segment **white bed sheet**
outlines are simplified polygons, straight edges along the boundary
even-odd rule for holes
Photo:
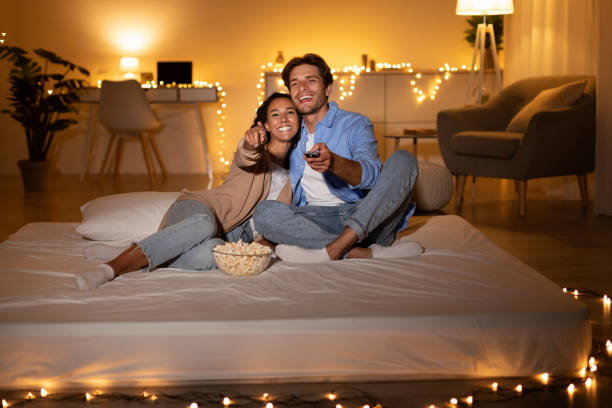
[[[592,344],[587,309],[533,269],[495,246],[462,218],[455,216],[433,217],[415,233],[402,239],[418,239],[428,251],[417,258],[386,260],[346,260],[313,265],[300,265],[277,262],[258,277],[244,278],[230,277],[216,270],[204,272],[165,269],[127,274],[91,292],[80,292],[74,289],[74,275],[96,264],[82,257],[83,248],[92,244],[73,231],[78,223],[35,223],[24,226],[0,246],[0,387],[92,385],[156,385],[209,381],[324,381],[519,376],[548,372],[552,374],[573,373],[584,367]]]

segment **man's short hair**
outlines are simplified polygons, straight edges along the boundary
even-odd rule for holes
[[[300,65],[311,65],[317,67],[322,78],[323,82],[325,88],[333,83],[333,76],[329,67],[323,58],[316,54],[308,53],[301,57],[294,57],[284,66],[282,73],[282,78],[287,89],[290,89],[290,74],[293,69],[294,68]]]

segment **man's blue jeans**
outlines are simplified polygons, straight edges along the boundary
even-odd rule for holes
[[[263,201],[256,208],[253,217],[256,230],[268,240],[277,243],[293,245],[311,249],[323,247],[335,239],[347,227],[351,227],[358,236],[359,245],[364,247],[375,243],[385,246],[390,245],[404,223],[404,219],[414,211],[414,205],[409,201],[418,175],[418,161],[406,150],[397,150],[384,164],[383,169],[375,186],[359,203],[348,203],[338,206],[292,206],[276,201]]]
[[[213,269],[217,267],[212,250],[216,245],[221,245],[225,243],[218,232],[216,217],[207,205],[197,200],[183,200],[174,203],[168,212],[164,228],[137,243],[149,261],[148,271],[171,260],[167,266],[172,268],[202,270]],[[252,234],[248,219],[226,234],[225,238],[232,243],[241,239],[246,242],[252,242]]]

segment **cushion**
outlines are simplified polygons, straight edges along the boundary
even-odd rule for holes
[[[453,191],[453,179],[450,171],[445,166],[434,163],[424,162],[419,162],[419,172],[414,189],[413,198],[419,211],[433,211],[438,210],[445,206],[450,201]]]
[[[116,241],[131,243],[139,241],[156,232],[163,217],[178,196],[179,192],[134,192],[104,196],[90,201],[81,206],[82,222],[76,229],[78,233],[89,239],[103,241]]]
[[[531,118],[537,113],[541,111],[568,107],[574,104],[584,93],[586,85],[586,80],[582,80],[565,84],[555,88],[547,89],[541,92],[517,113],[506,127],[506,131],[513,132],[525,132]]]
[[[510,159],[515,155],[524,135],[523,133],[514,132],[486,131],[463,131],[455,134],[451,137],[450,144],[451,149],[457,154],[495,158]]]

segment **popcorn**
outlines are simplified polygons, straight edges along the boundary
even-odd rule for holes
[[[267,267],[270,261],[272,252],[270,248],[254,242],[247,244],[241,241],[228,243],[221,245],[217,245],[212,249],[214,254],[217,265],[222,271],[230,275],[239,276],[248,276],[260,273]]]

